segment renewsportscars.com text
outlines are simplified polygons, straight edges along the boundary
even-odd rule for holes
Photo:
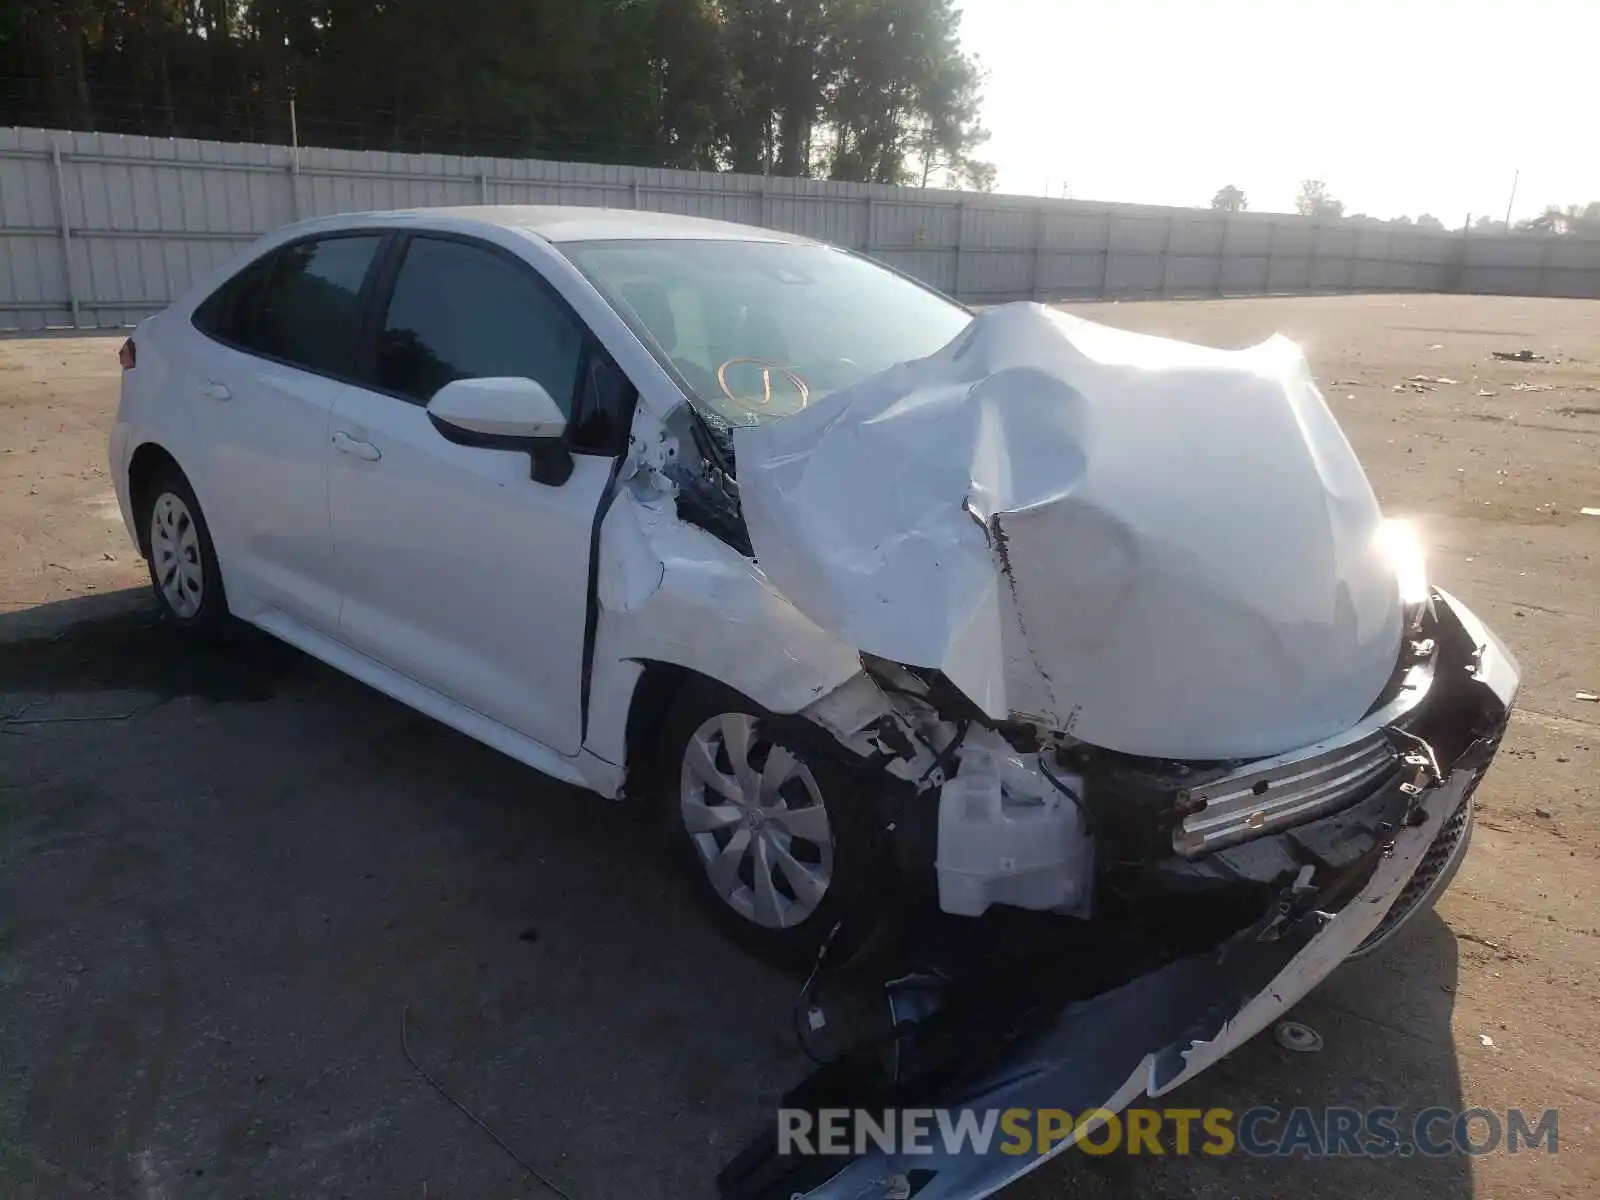
[[[1408,1112],[1397,1108],[1299,1107],[1284,1112],[1265,1106],[1239,1111],[1221,1108],[1133,1108],[1117,1113],[1095,1108],[1077,1114],[1061,1109],[778,1110],[779,1154],[847,1156],[877,1151],[902,1154],[1048,1155],[1074,1142],[1089,1155],[1226,1155],[1384,1158],[1558,1151],[1558,1109],[1548,1108],[1531,1115],[1523,1110],[1429,1108]]]

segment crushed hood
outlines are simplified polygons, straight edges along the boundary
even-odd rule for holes
[[[1245,351],[1223,351],[1117,330],[1030,304],[987,309],[955,341],[934,356],[890,369],[782,419],[735,432],[740,495],[755,555],[766,575],[810,620],[864,651],[912,666],[938,669],[993,719],[1031,719],[1102,747],[1136,754],[1195,759],[1260,756],[1303,746],[1344,729],[1364,715],[1392,672],[1401,635],[1401,602],[1394,566],[1379,547],[1380,510],[1367,478],[1293,343],[1279,336]]]

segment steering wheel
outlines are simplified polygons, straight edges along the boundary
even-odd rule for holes
[[[736,357],[723,361],[716,370],[717,384],[723,395],[737,408],[756,417],[788,415],[807,406],[810,389],[804,380],[793,371],[771,360],[751,357]],[[752,381],[759,390],[747,394],[736,392],[729,382],[730,368],[741,367],[757,369]],[[780,385],[775,396],[774,382]]]

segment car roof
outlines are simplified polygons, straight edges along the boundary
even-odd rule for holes
[[[652,239],[685,239],[807,243],[810,239],[770,229],[685,215],[630,209],[548,205],[544,206],[480,206],[438,207],[346,214],[313,222],[324,229],[401,221],[427,227],[459,229],[464,225],[490,226],[524,231],[551,242]]]

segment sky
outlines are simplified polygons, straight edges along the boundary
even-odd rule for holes
[[[1504,218],[1515,172],[1520,169],[1512,220],[1538,215],[1548,205],[1600,201],[1600,2],[1588,0],[962,0],[961,42],[987,72],[982,119],[992,138],[975,155],[997,164],[998,191],[1097,200],[1204,206],[1225,183],[1244,189],[1251,210],[1291,211],[1300,180],[1321,178],[1347,212],[1386,218],[1427,212],[1458,228],[1468,213]]]

